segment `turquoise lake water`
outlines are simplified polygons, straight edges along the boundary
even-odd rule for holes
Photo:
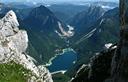
[[[63,53],[65,54],[59,55],[54,59],[52,60],[52,64],[49,66],[48,67],[49,71],[52,72],[64,70],[68,70],[73,64],[73,62],[77,60],[77,56],[76,53],[72,52],[74,51],[71,51],[67,52]]]

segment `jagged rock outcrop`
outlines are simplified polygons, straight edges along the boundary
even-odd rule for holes
[[[120,34],[121,39],[120,37],[120,43],[119,41],[118,47],[115,54],[113,58],[111,73],[111,79],[108,81],[105,82],[128,82],[128,20],[127,22],[128,16],[128,0],[120,0],[120,25],[121,29]]]
[[[17,18],[14,12],[12,10],[8,12],[0,21],[0,64],[7,63],[11,61],[13,61],[17,63],[18,64],[24,65],[23,66],[23,67],[31,71],[32,73],[31,79],[30,77],[28,80],[28,82],[53,82],[52,79],[51,75],[47,69],[45,67],[41,66],[36,66],[33,61],[34,59],[28,55],[25,53],[27,52],[25,52],[28,46],[28,39],[27,32],[24,30],[19,30],[18,25],[19,27],[19,24],[17,20]]]
[[[87,65],[83,65],[78,71],[76,75],[72,80],[71,82],[105,82],[103,81],[111,75],[110,71],[111,67],[112,56],[113,58],[114,54],[114,53],[116,49],[116,47],[117,46],[113,45],[108,48],[110,49],[106,49],[99,53],[96,53],[96,55],[92,57],[90,63]]]

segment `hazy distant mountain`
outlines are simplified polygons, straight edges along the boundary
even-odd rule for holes
[[[62,21],[66,23],[70,22],[69,21],[72,17],[80,12],[88,10],[88,9],[91,5],[95,6],[99,6],[106,10],[108,10],[112,9],[116,7],[118,7],[118,3],[114,2],[108,2],[100,1],[102,2],[97,1],[99,2],[78,2],[66,3],[54,4],[46,5],[57,17],[58,18]]]
[[[64,3],[66,4],[56,4],[48,6],[48,7],[57,17],[58,18],[62,21],[66,23],[67,23],[69,19],[78,13],[83,11],[89,8],[87,7],[89,6],[84,5],[80,5],[68,4]]]
[[[0,14],[6,14],[9,10],[13,10],[16,14],[18,18],[23,20],[23,19],[27,17],[29,13],[32,9],[33,8],[23,4],[18,5],[20,4],[14,4],[16,5],[12,4],[3,4],[1,8]]]

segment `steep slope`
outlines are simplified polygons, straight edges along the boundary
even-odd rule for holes
[[[73,35],[72,30],[70,30],[70,27],[69,27],[64,24],[59,20],[56,17],[50,10],[45,7],[41,5],[41,6],[34,8],[30,13],[28,17],[24,20],[22,25],[24,26],[20,26],[24,28],[28,31],[28,33],[29,37],[31,46],[33,46],[33,47],[38,53],[37,55],[33,55],[39,63],[44,63],[48,62],[48,61],[51,57],[55,56],[56,53],[58,53],[57,50],[60,50],[66,47],[65,40],[62,38],[66,38],[69,37]],[[33,50],[29,50],[31,54],[31,52]]]
[[[106,12],[103,16],[98,19],[98,21],[90,28],[93,28],[90,32],[85,34],[82,38],[77,41],[76,42],[72,47],[74,48],[78,55],[78,60],[72,69],[67,72],[70,72],[66,74],[70,75],[74,75],[73,74],[79,67],[80,66],[84,63],[85,64],[89,62],[90,57],[92,57],[94,53],[99,52],[102,50],[103,50],[105,44],[110,43],[114,43],[118,42],[119,34],[119,12],[118,8],[117,8],[110,10]]]
[[[128,5],[127,7],[128,1],[126,0],[120,0],[120,16],[119,14],[120,18],[120,29],[121,27],[120,36],[120,41],[119,41],[117,49],[112,60],[111,73],[110,79],[106,80],[106,82],[128,82],[128,75],[127,77],[128,73],[128,61],[127,63],[128,59],[128,55],[127,57],[128,53],[128,43],[127,45],[128,39],[128,20],[127,22],[128,16]]]
[[[48,70],[44,67],[40,65],[41,66],[36,66],[33,61],[35,61],[32,57],[27,54],[26,55],[26,50],[28,46],[28,39],[27,32],[23,30],[19,30],[18,25],[19,27],[19,24],[17,20],[17,18],[14,12],[11,9],[0,21],[0,66],[1,68],[5,67],[9,68],[4,70],[3,68],[0,72],[4,75],[9,73],[8,72],[12,70],[14,65],[15,65],[16,68],[20,67],[21,69],[21,72],[18,70],[18,68],[17,70],[21,75],[22,76],[20,80],[25,79],[22,81],[27,82],[25,81],[32,82],[49,82],[53,82],[52,79],[51,75]],[[14,82],[15,72],[13,72],[12,77],[8,78],[8,75],[3,77],[6,77],[3,79],[3,78],[1,79],[7,81],[6,80],[6,79],[10,80]],[[11,64],[12,66],[8,65]],[[14,69],[15,70],[16,72],[16,69]],[[6,70],[7,72],[5,73]],[[21,73],[22,72],[25,74]],[[17,76],[19,75],[18,73]],[[14,73],[14,77],[13,75]],[[17,78],[19,78],[18,76]],[[11,80],[12,78],[13,80]],[[26,73],[27,72],[29,73]]]
[[[96,53],[90,60],[89,64],[83,64],[78,70],[75,76],[75,77],[72,78],[71,82],[104,82],[106,78],[107,79],[111,74],[111,70],[110,72],[112,59],[117,48],[117,47],[116,45],[112,45],[108,47],[106,47],[108,48],[104,50],[99,53]]]
[[[118,41],[119,33],[119,28],[116,27],[119,27],[119,21],[118,21],[119,19],[118,14],[119,16],[118,11],[119,13],[118,8],[116,8],[114,9],[109,11],[104,14],[91,28],[93,28],[90,32],[84,35],[80,40],[76,41],[75,45],[74,43],[75,49],[78,49],[79,54],[81,52],[87,56],[86,54],[91,55],[91,53],[93,53],[101,50],[101,48],[103,48],[106,43],[114,43]],[[83,44],[87,46],[82,46]]]
[[[88,9],[88,6],[84,5],[80,5],[76,4],[78,5],[73,4],[69,4],[64,3],[60,4],[54,4],[50,6],[47,7],[56,15],[57,19],[58,18],[65,23],[68,23],[70,19],[76,15],[78,13]]]
[[[69,24],[75,28],[75,31],[76,33],[74,37],[73,41],[77,41],[76,40],[81,38],[85,33],[87,33],[93,29],[95,28],[93,26],[93,28],[90,26],[94,25],[97,20],[102,16],[104,16],[102,15],[106,12],[105,11],[102,7],[98,6],[90,6],[89,9],[86,10],[79,13],[75,16],[73,17]]]

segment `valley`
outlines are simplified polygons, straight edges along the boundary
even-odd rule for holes
[[[7,4],[3,4],[1,10],[0,15],[1,19],[9,10],[13,10],[16,14],[20,25],[19,28],[27,31],[29,41],[28,42],[28,46],[25,52],[30,55],[35,61],[33,61],[35,65],[41,65],[47,68],[50,72],[53,77],[53,81],[56,82],[67,82],[73,78],[78,71],[80,67],[84,65],[89,63],[90,59],[98,53],[103,54],[99,52],[106,50],[106,49],[105,45],[109,43],[113,44],[118,43],[120,35],[119,36],[120,31],[119,26],[119,10],[118,3],[111,2],[107,2],[101,1],[103,2],[86,2],[82,4],[71,3],[69,4],[65,3],[57,4],[45,4],[41,3],[34,5],[35,4],[30,5],[26,4],[22,4],[10,3],[13,5]],[[88,72],[88,64],[87,69],[85,65],[86,72]],[[106,51],[108,54],[109,52]]]

